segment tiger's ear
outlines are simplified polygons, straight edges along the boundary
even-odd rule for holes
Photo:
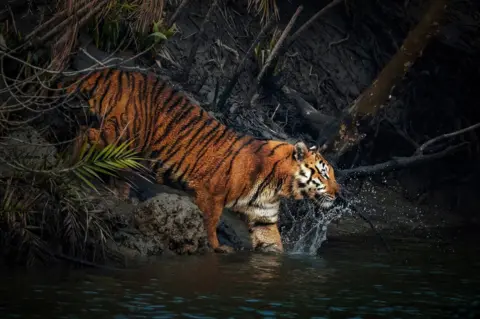
[[[293,155],[296,161],[301,162],[305,159],[307,152],[308,154],[308,149],[305,143],[303,142],[298,142],[293,146],[295,147]]]

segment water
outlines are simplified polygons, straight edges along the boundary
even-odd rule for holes
[[[467,309],[472,302],[480,300],[479,248],[461,244],[444,246],[409,244],[396,245],[397,252],[388,254],[382,251],[381,246],[374,249],[371,244],[331,244],[322,248],[322,256],[298,255],[279,256],[262,254],[240,253],[232,255],[214,255],[161,258],[153,263],[133,270],[123,271],[57,269],[30,271],[2,271],[3,276],[0,288],[0,318],[9,318],[249,318],[453,318],[451,313],[462,307]],[[458,318],[469,318],[463,315]]]

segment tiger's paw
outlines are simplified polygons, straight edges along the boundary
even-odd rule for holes
[[[225,254],[233,253],[235,251],[234,248],[226,245],[221,245],[214,249],[215,254],[216,253],[220,253]]]

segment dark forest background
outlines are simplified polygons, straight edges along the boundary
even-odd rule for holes
[[[92,164],[86,161],[84,169],[63,159],[46,159],[54,152],[65,152],[64,142],[72,138],[76,128],[75,123],[61,117],[52,103],[43,99],[44,90],[64,71],[77,71],[96,66],[119,64],[123,67],[149,69],[185,91],[225,124],[260,137],[293,140],[303,139],[311,145],[318,145],[335,166],[346,196],[365,208],[375,221],[383,221],[385,229],[398,219],[395,214],[407,215],[409,221],[420,212],[405,212],[406,206],[420,209],[423,226],[476,230],[478,224],[480,161],[478,89],[480,81],[480,2],[472,0],[343,0],[325,1],[241,0],[181,1],[111,0],[77,1],[9,0],[0,13],[1,102],[2,173],[0,187],[2,220],[0,227],[5,235],[2,244],[6,247],[28,242],[48,255],[53,241],[57,250],[79,256],[93,249],[76,241],[87,233],[95,247],[111,226],[103,220],[112,213],[98,203],[98,198],[80,186],[72,192],[71,185],[95,179],[88,171]],[[25,147],[42,144],[55,148],[42,151],[46,158],[25,161]],[[92,210],[98,225],[91,228],[79,227]],[[285,235],[292,221],[287,217],[283,217]],[[302,210],[286,203],[283,211]],[[50,222],[45,222],[45,211],[50,213]],[[21,250],[20,256],[30,255],[29,250]],[[58,244],[66,238],[70,244]]]

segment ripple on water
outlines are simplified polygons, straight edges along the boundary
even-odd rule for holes
[[[72,272],[72,280],[64,277],[59,280],[22,277],[13,279],[5,275],[0,290],[6,296],[0,296],[0,305],[1,318],[89,318],[97,316],[105,318],[173,318],[179,315],[191,318],[239,318],[243,317],[320,318],[338,317],[355,319],[380,318],[406,318],[420,316],[439,318],[447,313],[439,305],[453,309],[479,297],[476,289],[480,284],[479,272],[461,262],[451,265],[444,263],[427,264],[421,255],[416,263],[415,257],[409,257],[408,265],[366,252],[368,259],[358,252],[350,253],[355,247],[345,252],[339,250],[322,258],[316,258],[303,255],[276,257],[257,255],[236,256],[234,262],[226,257],[209,257],[183,260],[180,268],[176,262],[163,261],[153,267],[112,274],[89,274],[82,278],[82,272]],[[194,275],[205,271],[205,276]],[[44,316],[37,316],[44,311]],[[50,286],[47,280],[53,281]]]

